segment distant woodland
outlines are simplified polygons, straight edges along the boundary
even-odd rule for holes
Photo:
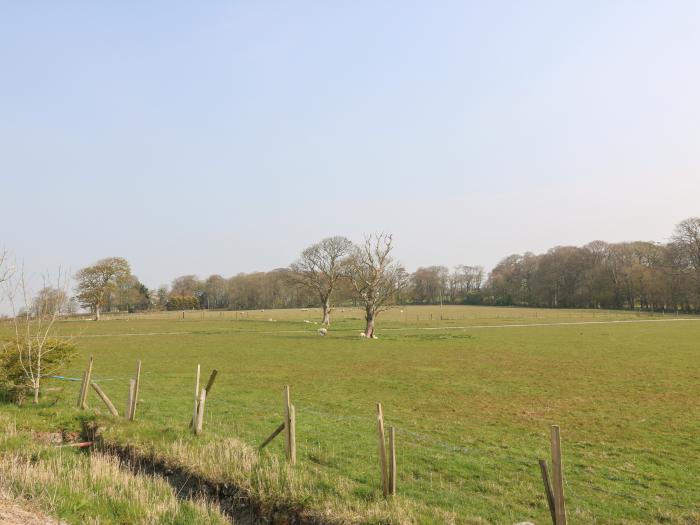
[[[449,268],[439,265],[418,268],[411,274],[394,262],[389,301],[394,304],[479,304],[566,308],[600,308],[700,312],[700,218],[690,218],[678,224],[667,243],[637,241],[621,243],[594,241],[584,246],[557,246],[542,254],[526,253],[507,256],[486,275],[482,267],[467,264]],[[175,278],[170,285],[150,290],[132,275],[127,263],[122,259],[121,275],[99,300],[103,311],[135,311],[153,309],[259,309],[320,306],[317,290],[303,279],[306,265],[315,260],[306,258],[324,242],[343,240],[350,251],[338,255],[337,281],[331,288],[331,296],[322,299],[332,305],[358,304],[358,290],[343,272],[344,256],[352,253],[352,243],[343,237],[334,237],[315,244],[305,250],[299,260],[285,268],[226,277],[214,274],[202,280],[193,274]],[[88,306],[84,296],[73,302],[76,309],[79,302]]]

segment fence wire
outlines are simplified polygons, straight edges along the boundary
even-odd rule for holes
[[[506,464],[517,466],[519,470],[532,468],[532,477],[526,478],[536,484],[541,483],[537,474],[537,454],[530,457],[506,453],[502,450],[484,450],[483,448],[471,447],[441,439],[394,422],[388,416],[385,420],[386,425],[395,427],[397,436],[408,438],[402,444],[416,450],[423,450],[426,459],[435,460],[431,452],[437,450],[466,458],[470,458],[490,467],[498,468]],[[376,440],[375,430],[376,419],[369,415],[363,416],[333,413],[323,409],[316,404],[305,401],[296,401],[297,419],[309,415],[341,425],[343,436],[349,436],[357,442],[371,442]],[[586,502],[584,491],[599,493],[643,508],[652,505],[648,500],[633,494],[608,489],[582,479],[574,484],[564,472],[564,481],[569,501]],[[156,377],[172,382],[173,379],[191,379],[192,374],[187,372],[178,373],[149,370],[142,373],[142,377]],[[268,403],[240,399],[236,401],[248,411],[268,412],[278,404],[272,400]],[[695,511],[700,510],[699,504],[685,505],[666,500],[658,508],[668,507],[686,511]],[[120,374],[107,377],[95,377],[95,382],[132,379],[133,374]],[[621,471],[615,467],[606,465],[606,469],[618,472],[622,482],[640,484],[632,479],[625,479],[628,473]],[[585,508],[597,523],[595,504]],[[357,477],[358,473],[366,474],[373,470],[369,465],[365,468],[359,469],[353,477]],[[56,376],[57,380],[80,381],[80,378]],[[215,406],[224,402],[211,397]],[[322,428],[324,433],[331,433],[333,428]],[[433,472],[424,478],[433,482]],[[370,447],[367,455],[372,456],[376,451]],[[208,421],[215,423],[212,416],[208,416]],[[283,415],[280,407],[279,416]]]

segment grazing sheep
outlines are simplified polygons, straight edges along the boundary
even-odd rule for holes
[[[323,336],[325,336],[327,333],[327,329],[325,328],[320,328],[318,331],[318,335]]]
[[[362,332],[358,335],[360,335],[360,338],[365,338],[367,337],[365,333],[363,332]]]

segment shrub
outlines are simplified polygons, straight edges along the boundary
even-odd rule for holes
[[[64,369],[77,355],[77,348],[73,343],[64,339],[54,337],[46,340],[42,347],[40,366],[37,366],[36,351],[33,355],[29,353],[31,341],[33,348],[37,348],[34,340],[22,340],[18,343],[25,346],[19,348],[16,341],[5,342],[0,349],[0,395],[7,400],[21,404],[33,389],[33,384],[30,380],[30,370],[36,375],[37,368],[40,373],[40,378],[55,374]],[[40,380],[35,383],[40,385]]]
[[[198,298],[193,296],[173,296],[167,301],[166,308],[169,310],[186,310],[199,309],[200,305]]]

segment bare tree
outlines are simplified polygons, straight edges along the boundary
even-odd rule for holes
[[[228,307],[228,287],[227,280],[220,275],[214,274],[207,278],[204,285],[203,305],[208,309],[213,308],[224,308]]]
[[[672,240],[680,249],[686,259],[686,263],[689,269],[695,272],[700,276],[700,218],[694,217],[681,221],[675,228]]]
[[[69,307],[69,301],[67,291],[50,285],[39,290],[32,302],[32,315],[44,317],[51,315],[55,312],[61,314],[67,311]]]
[[[128,263],[125,259],[117,257],[113,257],[100,260],[93,265],[82,269],[77,273],[75,277],[78,282],[78,286],[76,290],[78,298],[83,306],[91,309],[95,315],[95,320],[99,320],[100,316],[100,309],[104,304],[110,293],[115,290],[118,284],[126,279],[130,276],[130,267]]]
[[[356,247],[348,260],[347,267],[347,274],[357,296],[365,308],[366,327],[364,333],[367,338],[375,338],[375,322],[379,313],[389,308],[393,299],[407,285],[408,279],[405,269],[400,264],[395,262],[390,254],[393,248],[392,241],[392,235],[381,233],[366,237],[363,245]]]
[[[23,269],[16,275],[11,275],[4,283],[5,296],[11,308],[14,331],[12,338],[3,348],[3,379],[12,382],[18,391],[18,398],[20,402],[27,387],[32,391],[34,403],[38,403],[43,376],[52,375],[74,355],[76,349],[69,339],[55,336],[53,326],[68,299],[68,278],[59,271],[55,285],[50,285],[48,276],[44,278],[43,292],[31,299]],[[53,290],[53,293],[45,293],[46,290]]]
[[[343,274],[343,261],[351,252],[353,245],[349,239],[341,236],[327,238],[305,249],[298,260],[291,265],[292,272],[292,278],[303,286],[317,294],[320,300],[323,311],[322,325],[330,325],[331,297],[336,285]]]
[[[14,271],[14,267],[8,266],[7,261],[7,251],[0,251],[0,284],[8,280]]]
[[[152,290],[150,294],[151,303],[152,307],[156,308],[160,310],[165,309],[168,300],[169,294],[169,290],[167,285],[162,285],[156,290]]]

